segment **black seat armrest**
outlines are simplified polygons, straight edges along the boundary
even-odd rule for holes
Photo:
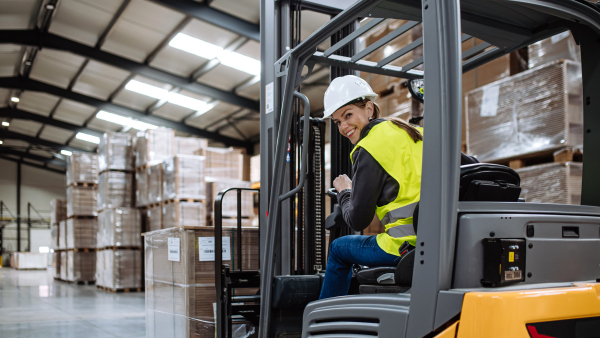
[[[356,274],[356,278],[360,285],[395,285],[394,274],[397,267],[375,267],[361,270]]]

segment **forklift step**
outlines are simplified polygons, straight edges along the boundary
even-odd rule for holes
[[[232,296],[231,299],[232,303],[241,302],[260,302],[261,297],[259,296],[261,295],[247,295],[245,296]]]

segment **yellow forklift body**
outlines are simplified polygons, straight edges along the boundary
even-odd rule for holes
[[[465,294],[460,319],[460,326],[456,322],[438,335],[439,338],[452,337],[462,338],[473,337],[499,338],[504,337],[520,337],[527,338],[531,337],[525,324],[600,316],[600,283],[574,283],[572,287],[498,292],[471,292]],[[456,335],[456,326],[459,327]]]

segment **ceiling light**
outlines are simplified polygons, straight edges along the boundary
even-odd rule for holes
[[[2,126],[8,126],[11,124],[8,122],[4,121],[3,123],[2,121]]]
[[[0,140],[0,145],[4,144],[2,143],[4,142]]]
[[[157,126],[140,121],[136,120],[132,120],[130,126],[135,129],[140,130],[154,129],[158,128]]]
[[[157,126],[140,121],[134,120],[130,118],[115,114],[104,111],[99,111],[95,117],[102,120],[121,125],[134,128],[140,130],[152,129],[156,129]]]
[[[11,101],[14,102],[18,103],[20,100],[18,97],[13,97],[15,96],[11,97]]]
[[[176,93],[171,93],[168,98],[167,101],[174,104],[187,108],[194,110],[201,110],[205,109],[208,104],[204,101],[192,98],[191,97]]]
[[[130,80],[125,87],[125,89],[136,92],[140,94],[152,97],[158,99],[163,99],[167,97],[169,93],[167,90],[151,85],[134,80]]]
[[[235,52],[231,52],[229,53],[224,53],[218,57],[222,64],[241,71],[254,75],[260,75],[261,66],[260,61]]]
[[[67,156],[71,156],[72,154],[72,152],[67,150],[61,150],[61,154]]]
[[[170,46],[207,59],[213,59],[223,52],[223,48],[196,38],[190,36],[182,33],[178,33],[169,43],[169,47]]]
[[[78,139],[92,143],[99,144],[100,140],[98,137],[84,133],[80,132],[79,131],[76,135],[77,140]]]

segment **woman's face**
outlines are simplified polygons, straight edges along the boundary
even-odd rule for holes
[[[337,126],[339,131],[343,136],[348,137],[353,144],[358,143],[362,129],[369,123],[369,119],[373,114],[373,103],[369,101],[363,109],[353,104],[345,106],[339,109],[332,114],[332,120]]]

